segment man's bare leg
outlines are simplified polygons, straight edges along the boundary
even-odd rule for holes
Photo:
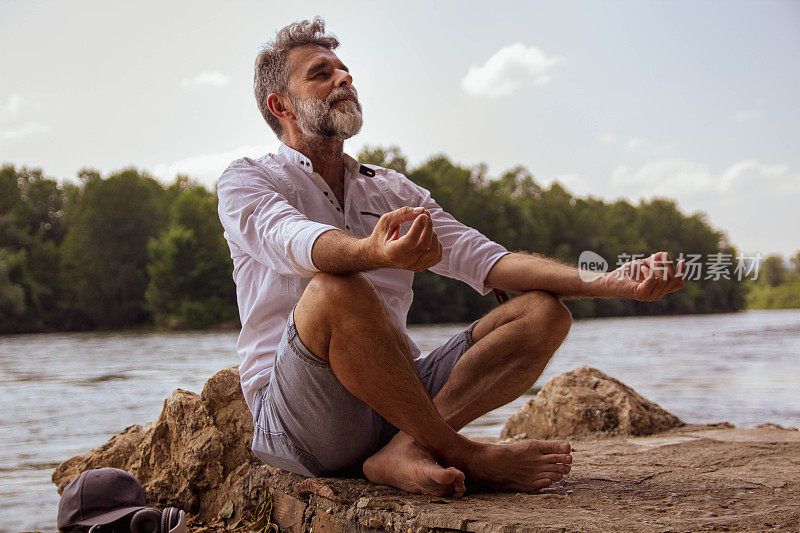
[[[520,296],[489,313],[477,323],[472,333],[474,344],[458,361],[445,385],[433,400],[439,412],[452,428],[457,430],[483,414],[508,403],[528,390],[542,373],[553,354],[567,336],[571,323],[569,311],[551,294],[534,291]],[[525,459],[536,472],[530,490],[541,489],[569,473],[571,460],[569,443],[559,441],[527,441],[513,446],[524,451],[515,460]],[[392,463],[415,447],[414,439],[401,431],[389,444],[365,462],[364,469],[370,479],[385,483],[392,478]],[[477,472],[467,468],[467,473],[478,478],[490,478],[489,485],[499,488],[519,488],[520,480],[498,478],[488,468],[492,461],[478,463]]]
[[[314,354],[330,363],[332,370],[343,386],[394,424],[407,429],[412,438],[403,456],[394,459],[393,466],[400,474],[392,485],[410,492],[443,495],[464,493],[464,473],[455,468],[445,468],[437,464],[428,448],[465,450],[471,442],[454,432],[439,414],[417,372],[404,337],[386,312],[371,282],[362,274],[341,275],[317,274],[308,285],[294,311],[295,324],[301,340]],[[414,444],[416,437],[423,445]]]
[[[535,490],[553,481],[542,473],[556,464],[561,468],[571,460],[566,443],[552,443],[544,447],[532,447],[529,443],[501,446],[478,443],[459,435],[442,416],[425,389],[414,366],[405,339],[386,313],[371,283],[362,273],[342,276],[318,273],[309,285],[295,310],[295,320],[301,340],[318,356],[329,361],[334,374],[352,394],[368,404],[407,435],[393,440],[397,453],[377,454],[365,464],[365,474],[375,482],[387,483],[405,490],[438,494],[453,492],[457,495],[463,492],[463,473],[457,469],[440,467],[432,462],[431,452],[445,463],[467,472],[472,476],[493,486],[518,490]],[[444,393],[443,408],[454,423],[482,409],[485,402],[469,400],[465,409],[447,408],[459,400],[461,386],[458,379]],[[490,404],[499,401],[495,395]],[[476,332],[488,337],[488,328],[485,333]],[[486,376],[484,368],[479,375]]]

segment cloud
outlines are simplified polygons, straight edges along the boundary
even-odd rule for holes
[[[527,46],[521,42],[502,48],[490,58],[481,66],[472,65],[460,84],[467,93],[478,96],[496,97],[508,95],[527,84],[534,86],[541,86],[549,82],[551,78],[547,71],[565,59],[561,56],[548,57],[539,47]]]
[[[228,85],[229,81],[228,77],[218,71],[204,71],[190,78],[184,78],[181,83],[182,87],[194,87],[201,86],[222,87]]]
[[[543,180],[543,184],[550,185],[555,182],[558,182],[571,193],[578,196],[583,196],[592,195],[597,196],[597,192],[591,182],[579,174],[572,173],[559,175],[551,180]]]
[[[746,110],[739,111],[734,114],[734,118],[739,122],[761,119],[765,117],[765,100],[762,98],[757,99],[754,109]]]
[[[42,103],[38,101],[35,101],[18,93],[13,93],[4,101],[0,102],[0,108],[12,121],[19,118],[25,109],[32,110],[40,110],[42,107]]]
[[[152,174],[160,178],[165,182],[171,182],[179,174],[184,174],[208,187],[213,189],[220,175],[231,162],[242,157],[257,158],[271,152],[276,153],[279,145],[277,140],[270,144],[258,145],[244,145],[225,152],[213,154],[201,154],[188,157],[174,162],[157,164],[152,170]]]
[[[15,140],[31,136],[49,132],[52,128],[48,125],[36,122],[30,122],[14,128],[5,130],[0,132],[0,139],[5,140]]]
[[[15,93],[11,94],[7,101],[3,103],[2,108],[13,118],[17,118],[22,108],[25,104],[25,99],[20,95]]]
[[[791,168],[786,164],[768,164],[752,159],[738,161],[719,172],[714,172],[708,164],[679,158],[666,158],[647,162],[636,169],[622,165],[613,170],[611,186],[616,194],[633,199],[663,196],[676,199],[680,208],[686,212],[702,211],[708,213],[712,224],[728,233],[733,243],[741,247],[744,251],[768,253],[778,251],[787,254],[797,250],[796,228],[800,227],[800,210],[795,209],[800,200],[800,170]]]
[[[626,142],[625,147],[625,152],[631,152],[637,149],[643,145],[644,141],[638,138],[631,138]]]
[[[610,132],[604,132],[598,136],[598,140],[600,144],[608,146],[614,143],[616,139],[614,134]]]

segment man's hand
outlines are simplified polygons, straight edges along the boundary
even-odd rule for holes
[[[684,285],[685,266],[683,259],[674,266],[668,252],[659,252],[647,258],[632,261],[621,266],[617,269],[600,277],[597,281],[602,296],[626,298],[643,301],[657,301],[666,294],[682,289]]]
[[[368,244],[372,251],[379,260],[381,266],[397,268],[421,272],[439,263],[442,258],[442,247],[434,230],[432,221],[428,212],[423,208],[404,207],[385,214],[381,217],[371,235],[367,238]],[[407,234],[400,236],[401,224],[411,220],[415,220]]]

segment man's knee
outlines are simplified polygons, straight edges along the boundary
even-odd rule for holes
[[[533,341],[540,342],[556,343],[560,345],[566,337],[572,325],[572,314],[559,298],[551,293],[537,290],[524,293],[510,302],[516,302],[518,315],[521,324],[525,331],[529,331],[534,336]]]
[[[312,306],[320,311],[349,309],[348,308],[364,310],[380,303],[378,294],[370,280],[361,272],[341,274],[335,274],[320,272],[313,276],[309,282],[301,298],[303,304]]]

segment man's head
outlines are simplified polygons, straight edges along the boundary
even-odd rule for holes
[[[324,21],[318,17],[313,20],[294,23],[280,30],[273,41],[265,45],[256,59],[254,85],[255,96],[260,110],[266,121],[280,139],[284,139],[288,129],[294,129],[309,137],[321,137],[343,140],[357,134],[362,124],[361,108],[349,71],[333,51],[340,44],[334,35],[326,35]]]

